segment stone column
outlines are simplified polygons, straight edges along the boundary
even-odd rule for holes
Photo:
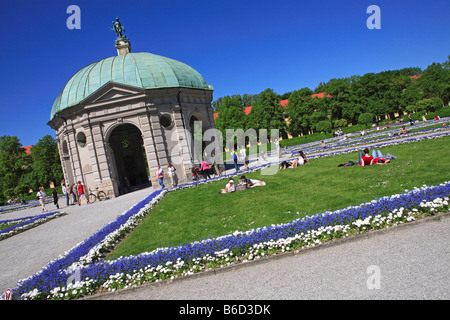
[[[158,182],[156,176],[156,172],[158,165],[162,166],[167,165],[167,161],[159,120],[157,108],[153,105],[146,105],[147,112],[139,117],[140,127],[142,133],[142,137],[146,153],[150,175],[150,179],[153,186],[157,186]]]
[[[71,129],[69,129],[64,133],[67,135],[67,139],[70,158],[71,158],[73,179],[74,179],[73,183],[77,183],[79,181],[83,180],[82,177],[82,170],[78,151],[77,147],[76,136],[75,130]]]
[[[115,184],[111,175],[111,171],[108,162],[106,147],[104,139],[102,127],[102,123],[96,123],[90,124],[91,143],[88,145],[89,151],[90,162],[94,168],[97,168],[93,172],[95,182],[94,189],[98,187],[100,191],[101,190],[105,192],[108,196],[113,197],[118,195],[118,186]]]
[[[179,166],[183,172],[178,172],[177,175],[179,179],[179,182],[190,181],[192,176],[191,169],[193,164],[192,161],[191,152],[190,139],[190,135],[185,127],[183,119],[181,112],[181,108],[178,104],[172,107],[172,115],[174,122],[174,128],[176,132],[178,139],[177,144],[178,142],[177,150],[178,148],[179,155],[175,155],[181,163]]]

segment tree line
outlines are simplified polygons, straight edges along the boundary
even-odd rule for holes
[[[19,138],[15,136],[0,136],[0,204],[4,203],[6,200],[26,194],[31,190],[36,190],[41,186],[48,187],[52,181],[57,185],[64,179],[61,166],[59,154],[56,141],[52,136],[47,135],[42,138],[31,149],[28,154],[20,142]]]
[[[333,129],[353,124],[382,121],[387,114],[390,118],[407,113],[420,113],[433,112],[450,103],[450,54],[446,62],[440,63],[433,63],[424,70],[414,67],[367,74],[341,78],[334,78],[325,83],[321,83],[313,90],[307,87],[280,95],[269,88],[258,94],[254,95],[246,94],[221,97],[212,103],[217,115],[215,124],[218,129],[222,131],[224,138],[226,129],[272,129],[280,129],[280,135],[285,136],[289,134],[293,136],[308,134],[314,132],[329,132]],[[311,98],[314,93],[325,93],[323,98]],[[288,98],[288,105],[284,107],[280,106],[279,102]],[[246,106],[252,106],[250,114],[246,115],[245,111]]]

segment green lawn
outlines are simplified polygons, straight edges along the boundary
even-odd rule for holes
[[[310,164],[293,169],[287,169],[270,176],[261,176],[259,172],[249,173],[247,177],[263,180],[268,184],[264,187],[260,187],[230,194],[217,194],[226,184],[225,180],[169,193],[150,213],[135,230],[126,237],[107,258],[112,258],[154,250],[159,247],[173,246],[207,238],[228,234],[237,230],[241,231],[273,224],[284,223],[308,214],[314,214],[358,204],[378,197],[400,193],[424,185],[433,185],[450,180],[450,172],[448,168],[450,161],[449,136],[437,139],[381,148],[383,154],[390,153],[398,157],[389,164],[366,167],[338,167],[339,163],[344,163],[349,160],[358,161],[358,152],[348,154],[311,160]]]

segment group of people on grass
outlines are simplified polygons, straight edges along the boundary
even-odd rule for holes
[[[355,165],[363,167],[367,166],[376,165],[380,165],[389,163],[391,160],[397,158],[390,154],[383,155],[380,150],[377,150],[373,149],[371,155],[368,148],[366,148],[361,152],[360,150],[359,154],[359,158],[358,162],[349,161],[348,163],[338,165],[338,167],[345,166],[351,166]]]
[[[340,166],[346,166],[357,165],[363,167],[371,165],[377,165],[389,163],[391,158],[396,158],[391,155],[390,154],[388,159],[382,154],[380,150],[373,150],[371,155],[369,153],[369,149],[365,148],[363,152],[359,152],[359,161],[356,163],[350,160],[348,163],[339,165]],[[251,188],[258,186],[265,186],[266,182],[246,178],[244,175],[239,178],[239,183],[237,186],[232,178],[230,178],[226,186],[218,193],[228,193]],[[309,161],[303,151],[298,151],[298,157],[290,161],[286,160],[280,163],[279,171],[284,170],[289,167],[296,168],[300,165],[309,164]],[[172,187],[176,187],[176,180],[175,169],[170,163],[168,166],[169,177],[171,177]],[[203,160],[200,168],[202,172],[206,173],[205,177],[210,178],[208,171],[214,164],[210,165]],[[163,180],[164,172],[162,168],[158,167],[156,174],[160,185],[164,188]],[[237,164],[237,155],[235,150],[232,151],[235,164]]]
[[[230,178],[226,186],[225,185],[225,189],[220,189],[222,190],[218,193],[231,193],[236,191],[240,191],[248,189],[259,186],[264,186],[267,184],[263,181],[253,179],[249,179],[242,175],[239,179],[239,183],[240,184],[236,185],[233,178]]]
[[[365,166],[374,165],[385,164],[390,162],[390,159],[385,159],[380,150],[372,150],[372,154],[370,156],[369,151],[369,150],[370,149],[366,148],[362,151],[364,152],[359,152],[359,165],[363,167]]]

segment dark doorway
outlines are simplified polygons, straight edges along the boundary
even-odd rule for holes
[[[110,136],[109,141],[110,145],[113,150],[117,176],[119,180],[120,190],[122,194],[133,190],[140,186],[144,186],[149,183],[148,174],[148,166],[146,162],[145,151],[140,130],[135,126],[131,124],[123,124],[114,129]]]

